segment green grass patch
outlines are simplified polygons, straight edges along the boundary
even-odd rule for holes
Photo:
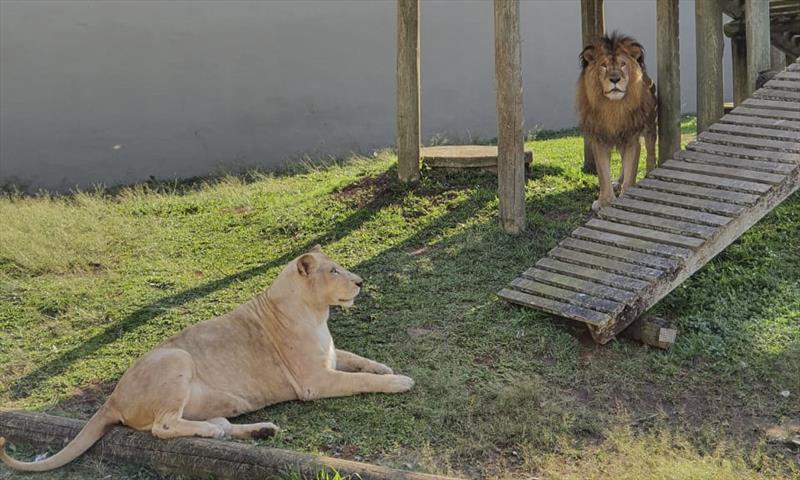
[[[585,220],[596,191],[596,178],[581,173],[583,140],[577,136],[548,134],[528,143],[535,153],[526,189],[528,232],[513,238],[498,229],[496,178],[491,174],[424,171],[422,183],[413,189],[398,185],[392,153],[272,174],[258,173],[177,184],[150,184],[62,197],[4,197],[0,204],[0,407],[38,410],[86,418],[103,400],[132,360],[186,326],[226,312],[267,287],[284,264],[318,242],[328,254],[366,279],[365,290],[353,309],[334,312],[329,324],[338,346],[376,359],[417,380],[414,390],[404,395],[375,395],[276,405],[234,421],[274,421],[285,430],[263,444],[412,469],[477,477],[634,478],[772,478],[800,474],[794,452],[763,443],[763,428],[800,415],[800,196],[794,195],[654,308],[677,324],[681,332],[672,351],[656,351],[622,339],[597,347],[581,328],[558,322],[542,312],[511,306],[497,299],[496,292]],[[153,478],[159,475],[147,469],[112,466],[112,477]],[[50,478],[82,478],[90,460],[83,460]],[[688,141],[694,119],[683,124]],[[0,467],[0,477],[18,478]],[[669,477],[670,464],[681,474]]]

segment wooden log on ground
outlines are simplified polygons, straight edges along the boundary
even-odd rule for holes
[[[748,96],[756,90],[756,82],[759,72],[770,69],[770,31],[769,2],[764,0],[750,0],[745,2],[745,31],[747,50],[747,64]]]
[[[604,9],[604,0],[581,0],[581,19],[582,47],[588,46],[597,38],[605,34]],[[593,156],[593,152],[589,141],[584,138],[584,157],[583,172],[596,174],[596,169]]]
[[[669,160],[676,151],[680,149],[680,122],[681,114],[680,81],[679,28],[679,9],[678,0],[657,0],[657,25],[656,36],[657,44],[658,98],[659,102],[658,123],[658,165]]]
[[[636,320],[629,326],[621,332],[621,336],[664,350],[668,349],[674,344],[678,331],[669,322],[662,318],[648,315],[646,315]]]
[[[697,1],[695,5],[696,47],[697,109],[697,132],[705,131],[709,125],[718,121],[723,116],[723,73],[722,66],[723,50],[722,15],[721,4],[717,1]]]
[[[415,182],[419,181],[420,172],[419,167],[420,158],[419,154],[420,146],[420,80],[419,31],[419,0],[397,0],[397,15],[396,116],[398,168],[398,175],[401,182]]]
[[[315,478],[320,470],[337,471],[344,477],[379,480],[395,479],[416,480],[444,480],[448,477],[405,471],[374,465],[228,441],[194,438],[158,439],[147,433],[140,433],[122,426],[114,428],[92,447],[86,454],[117,462],[149,465],[159,470],[177,472],[202,478],[251,479],[285,478],[289,475],[299,473],[305,478]],[[20,412],[0,412],[0,434],[11,442],[60,449],[84,427],[84,421],[38,413]]]
[[[520,7],[519,0],[494,0],[495,22],[495,62],[497,89],[498,161],[499,217],[501,225],[506,233],[517,234],[525,230],[525,177],[523,124],[524,120],[522,102],[521,44],[519,15]]]

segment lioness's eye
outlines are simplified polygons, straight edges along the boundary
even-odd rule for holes
[[[339,273],[335,267],[331,269],[331,273],[333,274],[337,274]]]

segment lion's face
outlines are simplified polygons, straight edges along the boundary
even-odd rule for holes
[[[601,41],[585,48],[580,56],[583,70],[586,81],[595,83],[595,88],[600,89],[604,97],[613,101],[619,101],[625,98],[630,86],[637,84],[642,80],[643,49],[640,44],[628,38],[624,38],[619,41],[614,36],[610,42],[608,37],[604,37]]]
[[[360,292],[363,281],[361,277],[343,268],[324,254],[319,246],[315,246],[310,252],[296,259],[297,273],[306,284],[308,294],[312,296],[315,303],[331,306],[339,306],[348,307],[352,306],[355,298]]]

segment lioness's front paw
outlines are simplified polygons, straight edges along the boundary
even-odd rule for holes
[[[386,393],[399,393],[409,391],[414,385],[414,381],[412,378],[402,375],[392,375],[387,377],[389,381]]]
[[[604,208],[609,206],[611,202],[609,201],[602,201],[598,199],[598,200],[594,201],[591,207],[592,212],[596,212]]]
[[[375,362],[371,362],[363,371],[368,373],[372,373],[382,375],[389,375],[393,374],[393,370],[389,367],[381,363]]]
[[[251,438],[256,439],[266,439],[275,436],[280,430],[280,428],[274,424],[270,422],[266,422],[262,423],[256,424],[254,430],[250,432]]]
[[[227,434],[224,429],[224,428],[218,425],[211,425],[208,430],[207,438],[222,439],[227,438]],[[207,435],[202,435],[205,436]]]

